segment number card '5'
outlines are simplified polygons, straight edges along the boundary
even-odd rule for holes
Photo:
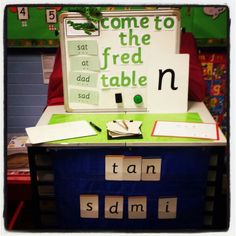
[[[56,9],[46,9],[46,19],[47,23],[56,23],[57,22],[57,18]]]

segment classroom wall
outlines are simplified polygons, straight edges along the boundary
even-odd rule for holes
[[[37,6],[28,6],[28,19],[23,21],[21,20],[22,14],[27,18],[24,14],[26,6],[22,6],[24,10],[18,14],[16,6],[10,6],[6,9],[8,26],[7,29],[7,43],[9,47],[40,47],[38,48],[47,47],[57,47],[59,44],[59,36],[54,32],[59,29],[58,23],[59,15],[63,12],[77,10],[78,6],[68,5],[70,6],[57,6],[49,5],[40,7],[36,5]],[[227,40],[228,20],[227,22],[228,14],[228,9],[218,6],[202,6],[198,5],[194,6],[189,5],[187,6],[181,6],[180,10],[181,12],[181,27],[185,29],[188,32],[192,32],[196,38],[199,46],[211,46],[226,45]],[[103,6],[99,9],[103,11],[113,12],[112,11],[128,9],[133,10],[142,9],[151,9],[150,6],[130,6]],[[55,24],[47,22],[46,11],[50,9],[50,17],[57,15]],[[152,10],[158,7],[157,6],[152,6]]]
[[[34,126],[37,122],[43,111],[46,105],[47,99],[47,92],[48,86],[43,83],[43,78],[41,60],[41,53],[30,53],[25,54],[23,53],[8,53],[5,63],[7,63],[7,106],[7,133],[25,133],[25,127]]]

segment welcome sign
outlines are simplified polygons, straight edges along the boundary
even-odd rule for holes
[[[90,30],[85,27],[89,24],[87,20],[78,13],[63,13],[60,17],[60,29],[65,105],[65,109],[70,112],[83,111],[136,111],[159,112],[182,112],[187,111],[188,69],[188,55],[181,55],[177,54],[179,50],[180,30],[180,16],[178,11],[167,9],[162,10],[148,11],[125,11],[103,12],[103,16],[101,20],[98,24],[94,23],[90,24]],[[162,106],[164,100],[168,106]]]

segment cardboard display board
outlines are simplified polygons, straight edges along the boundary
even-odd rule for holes
[[[126,111],[169,112],[187,112],[188,69],[188,55],[179,55],[180,31],[180,18],[179,11],[163,8],[162,10],[148,11],[137,11],[103,12],[101,21],[92,25],[92,31],[88,31],[86,27],[88,21],[78,13],[64,13],[60,15],[60,33],[63,73],[63,80],[65,104],[65,110],[70,112],[105,111]],[[167,106],[160,105],[165,99]],[[170,68],[172,64],[175,68]],[[157,63],[160,62],[161,66]]]

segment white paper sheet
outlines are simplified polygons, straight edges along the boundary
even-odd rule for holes
[[[181,122],[175,122],[161,121],[157,121],[153,129],[152,135],[155,136],[163,136],[182,137],[197,138],[208,139],[217,140],[219,139],[218,128],[217,124],[213,123],[201,123]]]
[[[116,122],[112,121],[107,123],[107,129],[109,132],[109,133],[113,138],[118,137],[125,137],[132,136],[136,135],[141,134],[140,127],[142,123],[141,121],[131,121],[123,120],[125,121],[119,120],[114,121]]]
[[[26,127],[26,131],[32,144],[35,144],[47,142],[72,138],[88,136],[96,135],[97,133],[96,132],[90,125],[87,121],[77,121],[75,122],[69,122],[58,124],[46,125],[27,128]]]

